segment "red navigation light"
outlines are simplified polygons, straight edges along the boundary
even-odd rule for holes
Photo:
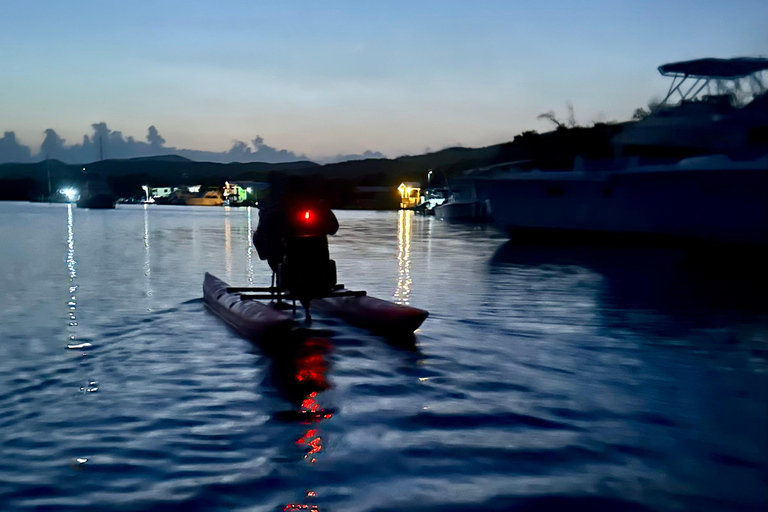
[[[301,220],[306,223],[311,223],[314,219],[314,215],[312,211],[310,210],[306,210],[302,212],[301,216]]]

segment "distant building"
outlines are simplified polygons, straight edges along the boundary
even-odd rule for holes
[[[177,188],[174,187],[154,187],[150,188],[149,195],[153,198],[166,198],[170,196],[172,192]]]
[[[252,201],[255,203],[262,199],[269,189],[269,184],[261,182],[245,181],[230,182],[226,181],[223,191],[224,198],[234,204],[238,204]]]
[[[401,209],[406,209],[415,207],[420,202],[420,196],[421,184],[417,182],[402,182],[397,190],[400,194],[400,205]]]

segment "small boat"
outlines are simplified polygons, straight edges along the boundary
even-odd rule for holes
[[[114,194],[105,179],[96,173],[89,173],[84,183],[83,189],[78,200],[76,202],[78,208],[97,209],[115,209],[118,200],[118,196]]]
[[[447,198],[448,189],[430,187],[425,189],[424,194],[421,198],[421,202],[412,208],[416,214],[431,216],[435,215],[435,208],[445,202]]]
[[[92,195],[85,197],[81,197],[76,203],[78,208],[93,209],[115,209],[118,199],[116,196],[109,194],[98,194],[96,195]]]
[[[484,222],[489,218],[488,205],[484,202],[479,200],[473,182],[453,181],[450,186],[448,197],[445,201],[437,205],[433,209],[435,218],[450,221],[475,222]]]
[[[261,292],[274,289],[230,287],[226,282],[206,272],[203,286],[204,302],[211,310],[239,332],[250,339],[258,340],[288,334],[296,324],[294,316],[285,311],[276,308],[273,304],[261,302],[269,295],[249,295],[249,292]],[[427,311],[367,296],[364,292],[354,292],[337,287],[330,297],[315,300],[311,303],[320,312],[337,317],[352,325],[366,329],[378,334],[392,337],[410,335],[421,325],[428,316]]]
[[[220,191],[213,189],[208,190],[193,196],[187,197],[185,201],[185,205],[204,206],[223,206],[224,200]]]

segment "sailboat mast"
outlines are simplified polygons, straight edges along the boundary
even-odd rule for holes
[[[48,192],[48,196],[50,196],[52,192],[51,187],[51,181],[50,168],[48,154],[46,154],[46,164],[47,178]]]

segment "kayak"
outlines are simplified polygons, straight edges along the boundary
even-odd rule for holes
[[[295,322],[292,315],[268,305],[255,300],[242,300],[238,293],[232,293],[228,292],[229,284],[206,272],[203,285],[203,299],[208,308],[241,334],[249,339],[256,340],[286,335],[290,332]]]
[[[246,288],[235,288],[213,275],[206,272],[203,287],[204,303],[217,315],[243,335],[251,339],[257,339],[287,334],[296,324],[294,316],[267,303],[247,298]],[[324,314],[337,317],[349,324],[387,336],[399,336],[412,334],[428,317],[427,311],[409,306],[401,305],[364,295],[364,292],[352,292],[342,289],[333,292],[336,296],[313,300],[310,307]]]

